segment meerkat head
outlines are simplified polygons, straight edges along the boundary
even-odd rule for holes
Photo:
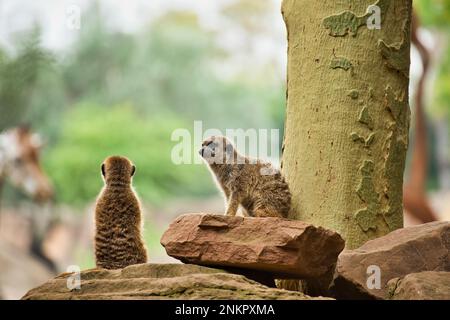
[[[118,182],[122,184],[127,184],[131,183],[132,178],[135,174],[136,168],[128,158],[117,156],[113,156],[107,158],[103,163],[101,167],[101,172],[104,180],[106,184]]]
[[[226,137],[222,136],[212,136],[203,141],[201,149],[200,148],[199,153],[205,161],[209,164],[232,164],[234,157],[235,149],[233,145]]]

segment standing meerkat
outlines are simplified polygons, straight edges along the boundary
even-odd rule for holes
[[[141,232],[143,224],[140,203],[135,192],[132,187],[132,178],[135,172],[135,167],[127,158],[115,156],[107,158],[101,167],[102,176],[104,180],[105,184],[97,200],[95,212],[96,233],[95,236],[95,249],[96,263],[97,267],[108,269],[119,269],[130,265],[143,263],[147,263],[147,254]]]
[[[226,215],[235,216],[240,205],[245,209],[244,214],[255,217],[282,217],[287,218],[291,204],[291,196],[288,185],[282,176],[279,170],[275,169],[270,163],[266,163],[259,160],[249,158],[237,152],[234,146],[226,137],[220,136],[211,136],[202,143],[202,147],[199,152],[208,165],[214,176],[219,188],[223,191],[226,202]]]

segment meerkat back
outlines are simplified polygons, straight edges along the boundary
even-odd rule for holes
[[[123,268],[129,265],[143,263],[147,263],[147,254],[142,235],[142,218],[141,207],[138,198],[133,189],[131,184],[133,176],[135,172],[135,167],[127,158],[121,157],[108,157],[102,165],[102,174],[105,184],[97,200],[95,211],[95,222],[96,226],[95,243],[95,254],[97,267],[109,269],[116,269]]]

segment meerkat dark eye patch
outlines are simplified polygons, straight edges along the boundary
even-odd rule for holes
[[[133,177],[135,173],[136,169],[136,168],[133,164],[132,169],[131,176]]]
[[[233,150],[233,146],[232,145],[228,143],[227,145],[226,143],[225,150],[227,154],[231,154]]]
[[[102,174],[105,178],[105,164],[102,164],[101,169]]]

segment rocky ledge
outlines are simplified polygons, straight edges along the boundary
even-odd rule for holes
[[[80,277],[81,281],[79,289],[68,289],[68,283],[73,284],[72,278],[77,276],[68,272],[61,275],[28,292],[22,299],[27,300],[43,300],[106,299],[115,300],[138,299],[219,299],[223,300],[240,299],[278,299],[299,300],[322,299],[327,298],[312,298],[299,292],[294,292],[266,287],[241,275],[228,273],[222,270],[192,265],[174,264],[140,264],[117,270],[92,269],[81,272]]]

